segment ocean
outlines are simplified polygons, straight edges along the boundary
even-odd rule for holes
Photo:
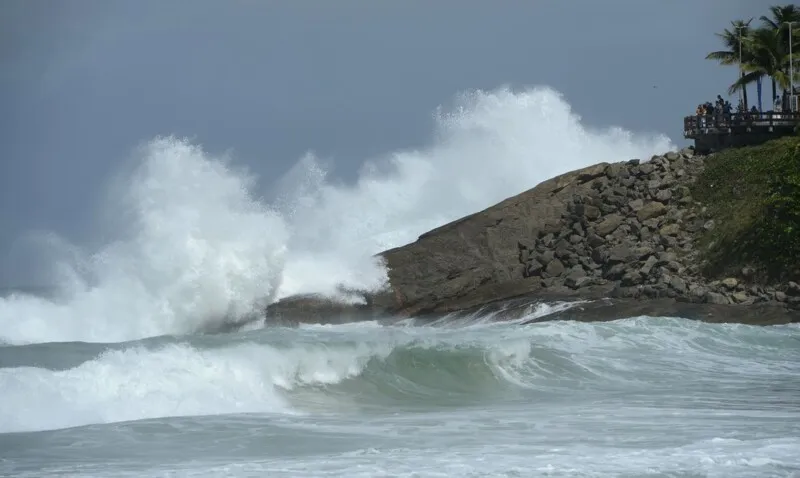
[[[130,164],[111,181],[99,215],[102,229],[90,244],[74,244],[54,232],[25,237],[41,274],[34,291],[5,290],[0,300],[0,476],[191,477],[195,476],[402,477],[800,477],[800,328],[795,325],[763,327],[695,322],[683,318],[625,317],[601,324],[564,321],[522,324],[564,304],[531,304],[524,317],[503,321],[489,312],[425,323],[411,318],[333,325],[274,326],[260,316],[265,304],[298,293],[321,293],[355,301],[341,290],[384,287],[387,275],[374,253],[410,242],[425,231],[491,205],[560,173],[598,162],[649,157],[675,148],[666,137],[587,127],[558,93],[548,88],[464,93],[451,109],[438,111],[430,145],[366,160],[355,183],[340,182],[311,154],[267,187],[232,157],[212,155],[190,140],[164,136],[144,143]]]
[[[4,396],[0,417],[0,474],[7,476],[144,476],[465,477],[469,476],[782,477],[800,475],[800,326],[767,327],[707,324],[682,319],[640,317],[605,323],[552,322],[527,325],[479,320],[428,325],[362,323],[333,326],[312,325],[190,337],[164,337],[112,344],[66,343],[0,347],[0,387]]]

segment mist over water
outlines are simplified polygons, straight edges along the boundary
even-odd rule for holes
[[[416,150],[398,151],[365,162],[354,184],[332,183],[314,155],[305,155],[283,179],[270,204],[259,199],[256,179],[235,168],[235,160],[208,155],[200,146],[174,137],[156,138],[138,151],[138,165],[121,183],[109,208],[118,216],[113,223],[118,239],[91,250],[59,241],[52,269],[58,290],[56,299],[17,294],[0,299],[0,341],[11,343],[62,341],[114,342],[166,334],[182,334],[215,328],[224,322],[240,322],[274,299],[301,292],[336,294],[338,285],[368,289],[380,288],[387,278],[383,267],[372,256],[381,250],[409,243],[429,229],[487,207],[555,175],[598,162],[650,157],[674,147],[665,136],[636,135],[620,129],[594,130],[586,127],[558,93],[545,87],[516,92],[504,88],[490,92],[476,91],[460,94],[452,108],[438,110],[433,142]]]

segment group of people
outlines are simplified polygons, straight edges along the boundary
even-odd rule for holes
[[[718,95],[715,103],[708,102],[698,105],[696,111],[696,115],[701,118],[701,122],[705,123],[707,118],[713,118],[717,124],[723,123],[731,120],[733,108],[730,102]],[[757,118],[761,112],[754,106],[748,111],[741,100],[736,107],[736,114],[743,119],[748,119],[752,116]]]
[[[720,116],[724,115],[728,117],[732,112],[732,106],[730,102],[722,98],[721,95],[718,95],[716,101],[713,103],[709,101],[705,103],[698,105],[696,111],[696,115],[701,116]],[[742,113],[744,109],[744,105],[740,102],[737,108],[737,113]]]

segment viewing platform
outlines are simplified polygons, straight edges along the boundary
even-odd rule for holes
[[[695,150],[702,155],[732,147],[756,145],[781,137],[795,134],[795,128],[800,125],[800,112],[738,113],[688,116],[684,118],[684,137],[695,141]]]

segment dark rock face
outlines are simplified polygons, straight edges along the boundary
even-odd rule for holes
[[[741,277],[709,282],[699,275],[699,255],[694,244],[698,233],[713,226],[713,218],[706,217],[703,206],[692,199],[689,188],[703,167],[703,157],[695,157],[691,149],[652,158],[646,164],[638,160],[612,164],[603,163],[558,176],[489,208],[423,234],[416,242],[381,253],[388,267],[391,290],[370,297],[369,305],[334,311],[334,316],[372,317],[379,313],[410,315],[456,311],[521,296],[555,300],[614,298],[635,303],[650,303],[652,315],[672,315],[670,311],[692,314],[705,321],[763,313],[763,304],[770,303],[771,324],[783,310],[787,321],[800,319],[800,285],[792,283],[772,288],[746,282],[753,273],[744,270]],[[293,314],[303,307],[299,315],[328,316],[330,303],[303,298],[270,306],[268,314]],[[645,305],[626,306],[632,311]]]
[[[345,303],[315,295],[291,296],[268,306],[267,313],[269,323],[277,325],[291,325],[299,323],[310,323],[333,324],[382,318],[386,311],[375,306],[369,301],[363,304],[353,303]]]

